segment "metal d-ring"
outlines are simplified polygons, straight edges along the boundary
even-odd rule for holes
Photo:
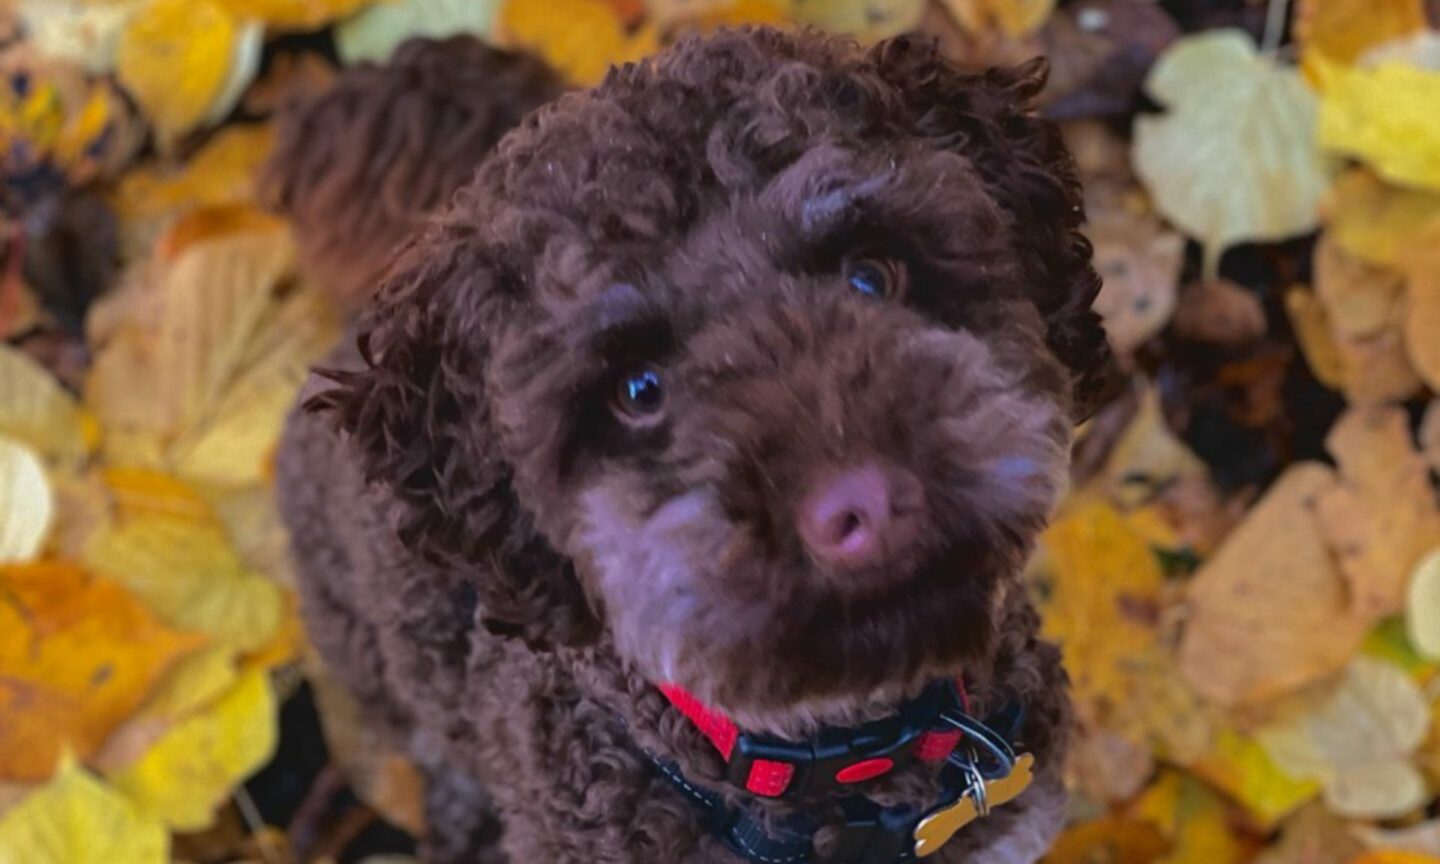
[[[1013,771],[1017,757],[1013,749],[1005,738],[982,722],[964,713],[947,711],[940,717],[945,723],[963,732],[969,759],[952,753],[948,760],[952,765],[963,770],[972,770],[982,779],[996,780],[1007,776]],[[996,768],[992,775],[981,768],[982,763],[976,756],[977,746],[993,758]]]

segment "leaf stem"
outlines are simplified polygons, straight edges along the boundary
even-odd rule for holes
[[[1279,47],[1284,35],[1287,16],[1291,0],[1268,0],[1264,28],[1262,32],[1261,49],[1262,53],[1269,54],[1274,53]]]

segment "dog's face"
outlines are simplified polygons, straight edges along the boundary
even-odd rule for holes
[[[1055,503],[1065,476],[1077,370],[1057,332],[1057,317],[1086,291],[1071,318],[1084,324],[1095,285],[1084,243],[1074,243],[1068,185],[1007,139],[1000,116],[974,126],[1001,137],[977,144],[926,111],[909,44],[859,57],[846,46],[762,32],[691,45],[660,65],[611,80],[597,95],[571,97],[508,143],[475,188],[409,255],[414,262],[380,322],[374,372],[390,384],[358,396],[393,401],[408,375],[410,413],[445,388],[444,406],[425,419],[428,449],[396,453],[399,417],[370,439],[389,450],[377,472],[418,508],[426,496],[451,509],[452,522],[422,508],[410,531],[459,568],[479,569],[482,612],[533,637],[517,607],[578,605],[635,669],[652,680],[674,682],[758,725],[784,726],[786,716],[822,717],[880,693],[892,699],[925,679],[986,660],[1001,600]],[[709,68],[708,97],[686,96],[682,86]],[[1060,209],[1029,225],[1046,192]],[[394,323],[399,302],[431,310]],[[351,405],[352,430],[366,433],[363,406]],[[995,100],[1019,99],[993,83]]]

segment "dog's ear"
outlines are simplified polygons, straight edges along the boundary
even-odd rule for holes
[[[1106,396],[1115,378],[1113,360],[1098,315],[1091,310],[1101,282],[1092,265],[1092,246],[1080,232],[1085,207],[1075,164],[1055,126],[1038,115],[1036,101],[1048,77],[1048,64],[1041,58],[1016,66],[967,75],[945,60],[934,41],[904,35],[875,45],[870,56],[882,77],[898,89],[909,108],[917,133],[967,157],[993,197],[1011,216],[1035,304],[1047,322],[1049,348],[1073,372],[1077,420],[1090,414]]]
[[[570,563],[538,535],[511,484],[512,469],[499,452],[484,390],[487,332],[516,296],[506,293],[499,269],[471,244],[434,229],[403,250],[360,327],[359,345],[365,366],[359,371],[327,373],[337,384],[309,402],[310,410],[329,411],[360,457],[368,481],[386,486],[395,502],[397,532],[408,549],[454,576],[474,585],[483,622],[491,631],[517,636],[535,645],[580,644],[592,639],[598,628]]]

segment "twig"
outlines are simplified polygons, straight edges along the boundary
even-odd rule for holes
[[[232,794],[238,809],[249,830],[256,841],[256,850],[266,864],[284,864],[282,852],[273,846],[265,829],[266,825],[253,800],[243,785],[236,787]]]
[[[1291,0],[1268,0],[1264,28],[1262,32],[1261,51],[1265,54],[1272,54],[1278,49],[1285,33],[1287,16]]]

